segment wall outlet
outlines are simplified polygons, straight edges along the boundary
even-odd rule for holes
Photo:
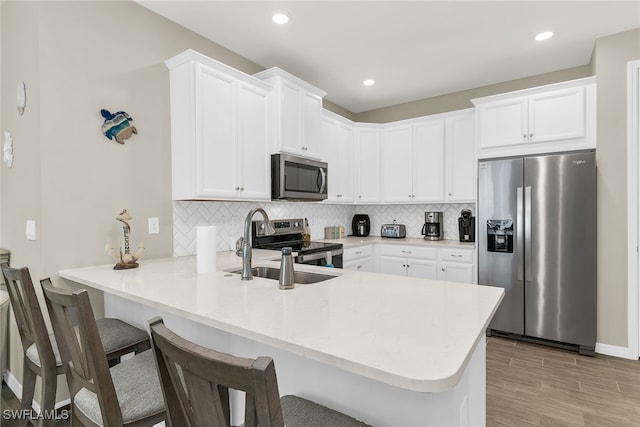
[[[159,219],[158,217],[154,217],[152,218],[148,218],[148,234],[159,234]]]

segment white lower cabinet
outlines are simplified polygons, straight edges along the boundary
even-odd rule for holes
[[[437,252],[436,248],[422,248],[409,246],[391,245],[380,245],[378,252],[380,254],[378,264],[380,273],[422,278],[437,279]]]
[[[473,249],[457,249],[439,248],[437,279],[440,280],[465,283],[474,283],[475,272],[473,258]]]
[[[379,256],[377,260],[378,272],[388,274],[466,283],[475,283],[475,266],[472,248],[466,249],[423,247],[396,245],[383,245],[378,246]]]
[[[369,272],[373,271],[373,249],[371,245],[363,246],[345,249],[343,253],[343,269],[358,271],[365,271]]]

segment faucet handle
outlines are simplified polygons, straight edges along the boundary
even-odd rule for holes
[[[242,257],[242,249],[244,242],[244,237],[240,237],[236,242],[236,246],[235,251],[237,256]]]

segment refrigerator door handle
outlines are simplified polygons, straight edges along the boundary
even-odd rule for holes
[[[531,187],[528,185],[525,189],[524,212],[524,253],[525,257],[524,261],[525,265],[525,282],[529,282],[532,280],[531,265],[531,248],[532,244],[531,239],[532,226],[531,213],[532,209],[531,202]]]
[[[520,281],[524,280],[524,254],[523,249],[524,245],[523,242],[524,238],[523,227],[523,223],[524,219],[523,214],[523,187],[517,187],[517,197],[516,206],[517,210],[516,219],[516,240],[517,262],[517,280]]]

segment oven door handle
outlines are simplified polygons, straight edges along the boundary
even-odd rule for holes
[[[331,254],[331,257],[343,254],[343,249],[336,249],[330,251],[314,253],[310,254],[304,254],[298,255],[295,259],[296,263],[303,263],[308,261],[312,261],[320,259],[326,259],[328,253]]]

